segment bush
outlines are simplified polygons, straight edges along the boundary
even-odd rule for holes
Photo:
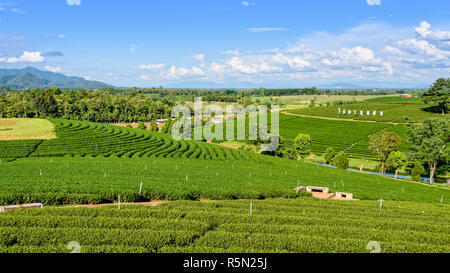
[[[326,164],[330,164],[332,163],[334,158],[336,154],[334,149],[332,147],[328,147],[324,155],[323,156],[326,163]]]
[[[311,152],[312,141],[310,136],[307,134],[298,134],[294,141],[293,147],[297,156],[301,159],[304,160]]]
[[[137,128],[140,129],[146,130],[147,128],[147,127],[144,122],[139,122]]]
[[[349,159],[346,153],[342,151],[335,156],[333,161],[336,166],[337,167],[343,169],[347,169],[349,166]]]
[[[155,120],[154,120],[152,121],[151,122],[149,128],[149,130],[154,132],[158,132],[159,130],[158,126]]]
[[[420,181],[422,175],[425,174],[425,170],[422,164],[418,163],[419,164],[415,164],[414,168],[413,168],[411,173],[412,177],[412,179],[416,181]]]

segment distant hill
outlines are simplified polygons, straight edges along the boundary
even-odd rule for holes
[[[0,86],[3,86],[14,89],[39,88],[47,88],[56,87],[64,89],[97,89],[105,87],[114,87],[105,83],[96,81],[89,81],[80,77],[68,77],[63,74],[40,70],[32,67],[28,67],[21,69],[0,69]]]

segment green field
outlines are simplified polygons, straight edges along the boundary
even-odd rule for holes
[[[56,137],[55,132],[55,125],[51,122],[47,120],[43,119],[22,119],[17,118],[13,119],[0,119],[0,141],[5,140],[16,140],[35,139],[39,140],[44,139],[51,139]]]
[[[214,145],[198,141],[176,141],[169,135],[161,134],[143,130],[126,128],[104,124],[88,122],[59,120],[50,120],[55,123],[58,138],[44,141],[8,141],[0,142],[0,158],[44,157],[79,156],[95,156],[132,158],[149,157],[163,158],[167,157],[172,158],[191,158],[222,160],[266,160],[267,158],[257,154],[223,147],[218,145]]]
[[[431,106],[425,104],[420,100],[414,100],[407,102],[401,98],[396,99],[388,97],[386,98],[379,98],[360,103],[326,106],[318,107],[320,106],[285,110],[290,113],[308,116],[313,116],[356,120],[403,123],[408,122],[404,119],[407,117],[414,122],[420,122],[428,118],[448,118],[448,115],[443,116],[438,112],[433,112]],[[352,114],[339,115],[338,108],[345,109],[346,113],[350,109]],[[376,110],[377,111],[377,115],[373,117],[372,112]],[[371,115],[369,116],[365,115],[367,111],[371,111]],[[383,110],[383,115],[381,118],[379,112]],[[361,110],[363,111],[363,116],[359,115]],[[356,110],[356,114],[352,113]]]
[[[404,125],[398,125],[383,123],[358,122],[342,120],[331,120],[316,118],[302,117],[280,114],[280,135],[292,141],[299,133],[309,134],[312,139],[312,153],[318,155],[322,155],[329,146],[338,151],[345,151],[350,157],[357,158],[362,158],[376,160],[376,156],[369,150],[369,137],[374,134],[383,130],[397,132],[401,137],[406,138],[406,129]],[[400,150],[406,150],[408,145],[403,145]]]
[[[84,253],[115,252],[149,253],[206,252],[369,252],[366,247],[370,241],[380,242],[382,252],[449,252],[450,191],[446,188],[314,165],[293,160],[276,158],[196,141],[176,141],[169,135],[96,123],[53,119],[58,139],[0,141],[0,205],[42,202],[45,209],[0,212],[0,252],[12,253],[47,252],[68,252],[67,243],[73,241],[79,242]],[[312,134],[314,152],[320,153],[329,146],[349,152],[352,156],[370,158],[366,141],[370,135],[381,130],[392,130],[404,135],[404,125],[331,120],[281,115],[281,135],[291,139],[301,132]],[[351,192],[359,201],[314,200],[308,193],[293,190],[299,185],[329,187],[331,192]],[[176,200],[154,207],[124,206],[119,210],[116,206],[96,208],[66,207],[71,204],[93,204],[117,202],[119,194],[122,202],[133,202],[155,200]],[[378,199],[385,200],[381,211]],[[249,214],[250,199],[252,203],[252,217]],[[197,202],[188,200],[210,200],[207,202]]]
[[[450,191],[444,188],[429,186],[409,181],[397,180],[372,175],[325,167],[284,159],[272,159],[266,162],[257,162],[249,160],[232,161],[158,158],[140,159],[62,157],[64,158],[44,158],[24,159],[0,164],[1,175],[0,180],[0,204],[9,204],[39,202],[52,205],[75,203],[96,203],[116,201],[119,193],[123,201],[131,201],[163,199],[257,199],[279,197],[294,198],[300,196],[292,189],[299,185],[328,186],[332,192],[351,192],[359,199],[377,200],[381,199],[439,203],[443,195],[443,203],[450,204]],[[142,196],[138,196],[140,181],[143,181]]]
[[[381,211],[377,201],[344,202],[340,201],[318,200],[306,197],[293,200],[280,199],[257,201],[252,202],[252,216],[249,215],[250,200],[200,202],[186,201],[172,202],[155,207],[122,206],[120,210],[116,207],[94,208],[46,208],[39,210],[17,211],[0,214],[0,252],[12,253],[25,252],[51,252],[67,253],[71,250],[66,248],[68,242],[75,241],[79,243],[81,253],[115,252],[150,253],[199,252],[203,253],[236,252],[256,253],[261,252],[269,252],[282,253],[286,252],[303,253],[337,252],[342,253],[369,253],[372,249],[367,247],[370,241],[379,242],[381,253],[450,252],[450,235],[447,231],[450,227],[450,205],[444,205],[385,201]]]

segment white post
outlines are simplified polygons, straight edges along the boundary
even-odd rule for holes
[[[444,195],[442,195],[440,203],[442,204],[443,202]]]
[[[121,202],[120,197],[120,193],[118,196],[118,208],[120,211],[120,200]]]
[[[298,195],[299,187],[299,179],[298,182],[296,192]]]
[[[141,179],[140,183],[139,194],[139,198],[141,195],[142,189],[142,185],[143,181]]]
[[[383,204],[383,199],[382,198],[378,201],[380,201],[380,210],[382,210]]]
[[[250,216],[252,216],[252,201],[251,199],[250,206]]]

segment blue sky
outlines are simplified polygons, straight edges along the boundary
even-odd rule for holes
[[[38,68],[102,81],[118,86],[164,86],[295,87],[320,86],[342,83],[376,86],[426,86],[439,77],[450,76],[450,0],[322,0],[318,1],[302,0],[253,1],[231,0],[148,0],[0,0],[0,68],[18,68],[30,65]]]

